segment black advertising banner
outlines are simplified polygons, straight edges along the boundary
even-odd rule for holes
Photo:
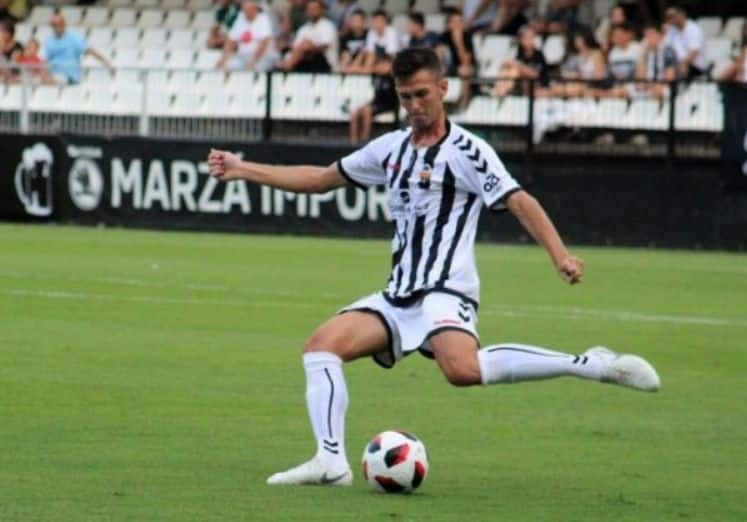
[[[341,235],[389,235],[390,227],[385,188],[343,188],[324,194],[296,194],[239,181],[219,182],[209,176],[206,157],[211,146],[230,150],[249,160],[270,163],[308,163],[311,157],[316,164],[329,164],[348,152],[348,148],[295,145],[245,144],[209,144],[134,138],[107,139],[65,136],[62,140],[59,174],[55,184],[59,197],[59,218],[63,221],[163,228]]]
[[[46,137],[9,135],[0,135],[0,218],[18,221],[51,219],[55,211],[53,188],[54,175],[56,167],[58,140]]]
[[[728,190],[742,190],[747,191],[747,86],[735,84],[725,84],[721,87],[724,103],[724,129],[722,139],[722,159],[724,163],[724,175],[725,185]]]

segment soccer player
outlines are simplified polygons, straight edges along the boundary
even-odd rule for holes
[[[570,254],[540,204],[512,178],[488,143],[447,119],[442,102],[448,88],[437,55],[431,49],[417,48],[398,52],[392,66],[398,97],[409,115],[411,127],[386,134],[328,167],[302,166],[277,166],[243,161],[231,152],[211,149],[208,158],[211,174],[221,180],[243,179],[289,191],[321,193],[349,184],[357,186],[387,185],[394,228],[392,268],[387,287],[348,306],[319,327],[306,342],[303,352],[308,412],[317,444],[317,454],[309,461],[268,478],[268,484],[301,484],[352,485],[352,474],[345,452],[344,426],[348,397],[342,363],[368,356],[389,369],[404,356],[416,350],[435,360],[448,381],[455,386],[506,383],[570,376],[650,391],[659,389],[659,377],[651,365],[638,356],[617,354],[603,347],[594,347],[577,356],[523,344],[494,344],[481,349],[476,328],[479,286],[473,251],[478,219],[483,205],[495,211],[508,209],[547,252],[560,276],[571,285],[582,280],[584,261]]]

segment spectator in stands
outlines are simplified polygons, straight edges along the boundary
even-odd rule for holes
[[[55,13],[52,18],[51,23],[54,32],[46,38],[43,45],[45,58],[50,67],[53,76],[57,82],[65,84],[79,84],[81,79],[81,60],[84,55],[92,56],[107,67],[112,68],[109,62],[101,53],[89,46],[85,38],[66,30],[66,21],[63,15],[59,13]]]
[[[226,42],[227,35],[235,21],[240,11],[240,7],[237,1],[231,0],[216,0],[216,7],[214,13],[214,24],[211,28],[208,36],[207,47],[211,49],[218,49],[223,48]]]
[[[0,21],[5,20],[16,22],[25,18],[28,12],[27,4],[27,0],[0,0]]]
[[[597,88],[605,86],[607,73],[605,58],[603,53],[591,30],[585,26],[577,26],[576,32],[571,35],[570,42],[566,47],[566,54],[561,65],[561,77],[564,81],[553,86],[551,89],[552,95],[572,98],[586,95],[591,93]],[[572,80],[583,80],[578,82]]]
[[[502,97],[513,91],[517,84],[517,80],[527,79],[539,80],[539,86],[547,86],[547,63],[541,50],[535,47],[536,31],[528,25],[519,30],[517,50],[515,58],[504,61],[501,67],[500,75],[502,79],[495,83],[492,90],[493,96]],[[530,82],[520,82],[522,94],[528,95]]]
[[[356,68],[360,66],[364,52],[367,34],[366,21],[366,12],[360,9],[358,9],[351,14],[348,24],[348,31],[341,37],[339,49],[341,49],[340,66],[341,71],[347,74],[356,72]],[[358,66],[354,66],[357,62]]]
[[[529,22],[523,11],[531,5],[531,0],[500,0],[498,4],[498,11],[492,23],[489,28],[490,31],[509,35],[517,35],[520,29]],[[475,31],[480,30],[473,25],[471,30]]]
[[[644,30],[643,49],[637,67],[637,79],[652,82],[670,82],[676,80],[677,59],[674,50],[665,42],[661,27],[657,24],[647,24]],[[638,86],[638,92],[648,93],[653,98],[660,99],[668,96],[668,85],[661,83],[646,83]]]
[[[459,101],[459,107],[463,110],[467,108],[473,91],[473,84],[472,80],[477,71],[477,63],[474,48],[472,31],[466,29],[462,13],[457,9],[451,9],[447,11],[446,29],[440,37],[440,43],[438,51],[445,65],[446,76],[459,76],[461,83]]]
[[[602,94],[614,97],[626,97],[631,94],[630,85],[627,85],[623,82],[630,82],[636,78],[636,72],[641,53],[640,45],[634,41],[634,32],[632,27],[628,24],[624,24],[613,27],[612,40],[613,46],[610,51],[608,57],[608,74],[613,84],[607,92]]]
[[[327,16],[335,25],[340,33],[344,36],[349,32],[350,28],[351,17],[356,11],[360,10],[357,0],[333,0],[328,3]]]
[[[370,138],[373,119],[376,115],[389,112],[396,112],[399,107],[397,95],[394,84],[394,80],[391,74],[391,66],[393,59],[391,55],[383,55],[375,62],[372,78],[374,89],[374,97],[372,102],[358,109],[351,114],[349,133],[350,143],[354,145],[363,142],[367,142]]]
[[[338,37],[337,31],[333,23],[328,19],[324,17],[325,6],[322,0],[309,0],[307,6],[307,23],[302,26],[297,33],[291,49],[279,66],[280,70],[322,73],[327,73],[337,69],[338,61],[337,51]]]
[[[45,84],[54,84],[55,82],[48,69],[45,61],[40,54],[40,46],[38,40],[31,38],[26,44],[21,55],[17,58],[18,63],[29,67],[29,74],[32,81],[38,81]]]
[[[462,14],[464,18],[466,27],[474,32],[478,32],[490,30],[498,14],[500,0],[462,0],[461,4]]]
[[[435,49],[440,40],[439,35],[434,32],[425,30],[425,19],[422,13],[413,11],[409,13],[405,36],[403,40],[403,47],[426,47]]]
[[[678,61],[678,72],[680,77],[690,80],[707,74],[707,65],[705,52],[706,42],[705,35],[701,27],[695,21],[688,19],[683,7],[668,7],[665,15],[668,28],[666,35],[666,41],[675,51]]]
[[[616,3],[612,8],[608,17],[604,18],[599,25],[596,31],[596,39],[599,43],[605,55],[608,53],[612,45],[612,31],[614,27],[625,24],[630,22],[626,11],[622,5]]]
[[[16,80],[19,72],[14,68],[14,64],[23,50],[23,48],[15,39],[15,30],[13,21],[9,19],[0,20],[0,80],[7,82],[11,82]]]
[[[733,62],[718,76],[717,81],[731,81],[743,83],[747,83],[747,21],[745,21],[742,28],[741,48]]]
[[[549,6],[545,18],[545,33],[550,34],[564,34],[575,30],[577,13],[579,6],[586,0],[550,0]]]
[[[271,70],[278,61],[278,55],[274,43],[271,21],[268,15],[260,11],[260,7],[255,0],[245,0],[242,5],[242,9],[236,18],[225,41],[223,53],[217,65],[220,70],[250,70],[263,72]]]
[[[386,11],[379,9],[372,14],[371,28],[368,32],[366,42],[363,62],[358,72],[365,74],[371,74],[377,61],[386,56],[392,57],[399,51],[400,43],[396,30],[390,24],[390,18]]]

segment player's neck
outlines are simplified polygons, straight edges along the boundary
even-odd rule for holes
[[[414,147],[429,147],[437,143],[444,138],[449,131],[446,118],[443,113],[439,118],[437,118],[432,126],[426,128],[420,129],[413,128],[411,141]]]

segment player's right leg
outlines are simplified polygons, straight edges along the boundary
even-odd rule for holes
[[[344,424],[348,398],[347,389],[342,369],[343,363],[380,352],[389,348],[390,339],[387,328],[377,314],[363,311],[351,311],[333,317],[318,328],[310,337],[304,347],[303,362],[307,381],[306,398],[309,416],[317,445],[316,455],[310,460],[294,468],[272,475],[267,482],[273,485],[302,485],[309,484],[332,485],[352,485],[352,473],[346,456],[344,440]]]

